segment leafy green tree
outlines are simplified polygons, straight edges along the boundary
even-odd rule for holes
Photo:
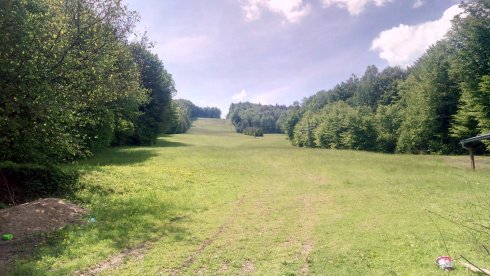
[[[175,116],[174,115],[175,120],[172,127],[171,128],[170,133],[185,133],[190,127],[192,123],[191,114],[191,110],[189,106],[185,104],[180,100],[176,100],[178,101],[173,101],[172,106]]]
[[[174,116],[175,120],[169,132],[172,133],[185,133],[190,127],[192,123],[191,115],[191,111],[190,107],[181,100],[175,100],[177,101],[173,101],[172,106],[175,115]]]
[[[490,23],[490,2],[486,0],[474,0],[462,3],[461,7],[465,10],[464,15],[456,17],[453,21],[453,27],[447,37],[434,45],[411,67],[406,70],[396,67],[389,67],[380,72],[375,66],[369,66],[361,78],[354,76],[327,91],[323,90],[310,97],[304,99],[298,110],[291,111],[282,121],[282,129],[287,132],[292,143],[299,146],[312,146],[333,148],[374,149],[386,152],[435,153],[454,153],[460,151],[458,140],[490,131]],[[370,138],[363,143],[359,138],[363,136]],[[356,123],[364,128],[355,128]],[[316,137],[312,143],[312,132]],[[374,115],[365,109],[370,108]],[[375,145],[366,142],[375,141]]]
[[[192,109],[192,117],[198,118],[196,117],[205,118],[220,118],[221,116],[221,111],[219,108],[215,107],[204,107],[194,106]]]
[[[378,76],[378,80],[379,90],[381,94],[379,95],[378,104],[381,105],[389,105],[398,101],[399,99],[399,95],[398,84],[402,81],[406,79],[407,75],[407,71],[399,67],[388,67],[381,71]]]
[[[422,152],[445,153],[454,152],[457,148],[457,141],[449,136],[449,129],[457,108],[459,98],[461,92],[456,82],[449,76],[450,58],[453,54],[453,50],[446,41],[441,41],[429,49],[425,55],[416,62],[408,78],[400,84],[402,113],[402,122],[400,128],[399,138],[397,144],[397,151],[404,152],[418,153]]]
[[[318,118],[319,123],[314,132],[315,143],[318,147],[325,148],[351,149],[364,150],[375,150],[376,134],[372,113],[370,108],[365,106],[353,108],[344,102],[340,101],[324,107]]]
[[[263,136],[263,132],[262,129],[254,127],[248,127],[243,130],[243,134],[256,137],[260,137]]]
[[[2,38],[0,49],[0,128],[2,134],[0,141],[0,159],[18,162],[47,162],[68,160],[76,157],[89,155],[94,151],[109,144],[116,128],[130,122],[138,112],[136,106],[145,101],[145,91],[140,88],[138,72],[126,43],[126,37],[131,31],[137,17],[116,0],[105,0],[96,2],[87,0],[68,0],[64,1],[46,0],[20,0],[18,1],[0,1],[0,31]],[[120,103],[130,108],[121,113]]]
[[[384,152],[391,153],[395,152],[398,138],[398,134],[399,130],[402,120],[399,106],[395,104],[389,105],[379,105],[374,117],[376,132],[376,138],[377,150]]]
[[[280,116],[278,120],[278,123],[281,130],[286,133],[290,141],[293,141],[294,137],[294,129],[296,125],[300,120],[302,115],[300,109],[299,103],[295,102],[292,107],[290,107],[288,111]]]
[[[315,147],[314,136],[314,129],[318,126],[319,122],[319,116],[315,116],[316,114],[310,111],[306,111],[302,116],[300,120],[295,125],[293,133],[294,133],[294,137],[292,141],[293,145],[301,147]]]
[[[139,109],[142,114],[138,117],[135,124],[134,131],[129,138],[131,144],[154,144],[159,134],[169,131],[172,121],[173,112],[171,104],[172,98],[176,91],[172,77],[165,69],[161,61],[156,54],[152,54],[144,43],[133,43],[131,46],[133,57],[138,66],[141,78],[142,86],[149,91],[149,101],[145,104],[140,106]],[[124,144],[124,141],[119,142]]]
[[[205,118],[220,118],[221,112],[220,108],[214,107],[201,107],[197,106],[188,100],[182,99],[178,99],[173,101],[172,106],[174,117],[174,121],[168,133],[185,133],[190,127],[192,123],[193,118],[197,116]]]
[[[465,12],[465,16],[461,16],[456,18],[453,24],[453,28],[448,36],[449,41],[456,51],[452,63],[451,73],[460,82],[463,93],[455,120],[452,126],[452,135],[457,139],[465,138],[488,132],[490,123],[490,95],[488,92],[488,81],[490,69],[490,24],[490,2],[487,0],[475,0],[460,4]]]
[[[237,132],[242,133],[247,128],[259,128],[265,133],[280,133],[284,131],[281,128],[280,118],[284,118],[286,112],[287,114],[288,107],[280,105],[264,105],[246,102],[242,103],[231,103],[227,117],[229,119],[230,119]]]
[[[353,106],[370,106],[373,110],[376,109],[378,100],[381,95],[380,87],[379,78],[378,79],[379,73],[377,67],[371,64],[366,70],[360,81],[357,91],[353,94]]]

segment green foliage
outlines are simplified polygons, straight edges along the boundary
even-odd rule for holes
[[[303,115],[299,121],[295,124],[293,134],[294,132],[294,138],[292,141],[293,144],[302,147],[313,147],[315,146],[313,134],[313,130],[317,127],[318,123],[319,116],[314,116],[312,112],[307,111]]]
[[[126,138],[123,136],[115,141],[116,144],[128,144],[143,145],[154,144],[159,135],[168,131],[171,126],[172,120],[172,108],[171,104],[172,98],[176,91],[172,77],[165,69],[162,63],[156,54],[152,54],[144,43],[132,43],[130,47],[133,57],[138,67],[140,74],[142,87],[149,91],[149,101],[144,104],[139,106],[140,116],[135,117],[134,131]]]
[[[278,122],[279,125],[281,130],[286,133],[290,141],[293,141],[294,137],[294,131],[296,124],[300,121],[301,117],[301,112],[299,108],[299,104],[297,102],[285,113],[284,113],[279,117]]]
[[[192,112],[190,107],[187,103],[186,100],[175,100],[172,105],[174,110],[175,117],[171,130],[168,132],[173,133],[185,133],[190,127],[192,123],[192,116],[191,118]]]
[[[18,204],[42,197],[65,196],[74,191],[77,183],[78,175],[77,171],[62,168],[55,166],[48,166],[33,164],[18,164],[11,162],[0,162],[0,202],[13,204],[12,199]]]
[[[429,153],[447,154],[461,152],[458,140],[490,132],[490,32],[490,3],[486,0],[475,0],[460,4],[465,11],[465,16],[456,16],[452,29],[446,38],[433,45],[408,71],[397,67],[389,67],[380,72],[375,66],[369,66],[362,77],[351,76],[348,80],[337,85],[331,90],[318,92],[314,95],[304,100],[299,108],[289,112],[281,124],[293,144],[300,146],[378,150],[384,152]],[[365,143],[356,140],[360,135],[366,135]],[[472,146],[477,150],[483,151],[483,144]],[[364,125],[358,130],[354,130],[353,124]],[[360,120],[357,116],[366,116],[365,121]],[[341,108],[344,112],[333,112]]]
[[[280,118],[284,119],[285,114],[289,107],[278,105],[266,105],[256,104],[248,102],[243,103],[231,103],[227,117],[229,119],[230,119],[235,128],[238,133],[243,133],[244,130],[248,128],[260,128],[265,133],[281,133],[285,131],[281,127],[281,123]]]
[[[488,78],[490,69],[490,24],[490,2],[486,0],[476,0],[461,4],[467,16],[463,17],[458,17],[453,24],[453,28],[448,37],[450,43],[457,50],[452,61],[452,73],[458,80],[461,84],[461,88],[463,92],[456,116],[451,130],[454,137],[465,138],[489,132],[490,118],[490,98]]]
[[[399,83],[407,78],[407,71],[398,67],[386,67],[378,76],[378,81],[379,89],[382,94],[378,97],[378,105],[385,106],[389,106],[389,105],[398,101],[400,97],[398,87]]]
[[[179,100],[175,100],[180,104],[178,105],[185,105],[190,111],[189,117],[192,118],[220,118],[221,114],[221,110],[219,108],[215,107],[200,107],[195,105],[195,104],[188,100],[182,99],[177,99]]]
[[[319,91],[314,95],[308,98],[304,99],[301,106],[301,110],[306,111],[306,110],[314,112],[317,112],[325,106],[325,105],[333,103],[337,101],[344,101],[349,103],[353,102],[354,95],[358,92],[360,85],[360,80],[356,75],[352,75],[349,79],[337,85],[332,89],[327,91]],[[361,96],[357,96],[358,99]]]
[[[315,146],[323,148],[351,149],[364,150],[375,150],[376,135],[372,113],[368,107],[361,107],[355,108],[351,107],[344,102],[341,101],[325,107],[319,115],[317,127],[312,131],[314,132]]]
[[[380,72],[375,66],[369,66],[362,77],[351,76],[348,80],[337,85],[331,90],[318,92],[314,95],[304,100],[299,108],[287,113],[281,124],[293,144],[300,146],[378,150],[384,152],[435,153],[457,153],[461,151],[458,140],[484,133],[490,132],[490,62],[490,3],[485,0],[475,0],[460,4],[465,11],[465,16],[457,16],[453,22],[453,28],[446,38],[430,48],[408,71],[397,67],[389,67]],[[365,140],[369,145],[355,140],[360,135],[366,135]],[[365,126],[357,130],[348,122],[355,122]],[[367,116],[363,122],[357,116]],[[481,145],[472,145],[477,149],[482,149]],[[341,108],[344,112],[333,112]],[[237,118],[230,116],[234,123]],[[311,137],[315,131],[315,140]],[[367,107],[372,113],[367,112]]]
[[[261,137],[264,136],[262,129],[254,127],[248,127],[244,129],[242,133],[246,135],[257,137]]]
[[[194,105],[192,109],[192,117],[195,118],[221,118],[221,111],[219,108],[215,107],[202,107],[196,106]]]
[[[216,107],[201,107],[197,106],[188,100],[182,99],[178,99],[173,101],[172,108],[173,108],[174,120],[170,129],[168,132],[171,133],[185,133],[191,126],[193,119],[198,117],[203,118],[220,118],[221,114],[221,110]]]
[[[374,116],[374,122],[376,130],[376,139],[377,149],[382,152],[390,153],[395,152],[398,138],[398,134],[399,130],[402,120],[399,110],[400,107],[394,104],[389,105],[380,105],[377,110]]]
[[[353,96],[352,101],[354,105],[359,106],[368,106],[374,109],[377,107],[377,103],[381,96],[382,91],[380,89],[380,82],[378,69],[373,65],[368,66],[363,76],[360,81],[359,85]]]
[[[146,100],[146,90],[140,89],[138,71],[126,43],[126,37],[131,31],[137,17],[115,0],[107,0],[96,2],[85,0],[70,0],[64,1],[40,0],[0,1],[0,33],[4,34],[0,48],[0,128],[3,135],[0,139],[0,160],[10,160],[18,162],[48,162],[69,160],[77,157],[90,155],[95,151],[108,145],[113,139],[114,131],[130,129],[133,120],[139,113],[138,107]]]
[[[387,152],[394,152],[400,124],[400,118],[398,106],[393,104],[399,100],[398,83],[406,78],[406,72],[398,67],[388,67],[381,72],[374,66],[369,66],[362,78],[351,76],[348,80],[337,85],[329,91],[320,91],[313,96],[305,99],[300,107],[290,110],[284,124],[284,128],[293,144],[298,146],[330,148],[376,150]]]
[[[402,113],[402,121],[399,132],[399,139],[397,143],[397,150],[401,152],[408,152],[417,153],[421,152],[444,153],[455,152],[458,148],[457,141],[450,137],[449,129],[457,108],[459,98],[461,93],[457,84],[449,77],[450,59],[453,53],[447,42],[443,41],[430,48],[424,56],[420,58],[411,70],[409,77],[400,86]]]
[[[480,96],[483,100],[481,103],[480,101],[481,107],[480,111],[482,115],[480,126],[482,130],[482,132],[486,133],[490,132],[490,74],[482,77],[480,82],[479,85],[478,92],[479,92],[481,96]]]

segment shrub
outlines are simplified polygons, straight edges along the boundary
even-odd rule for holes
[[[41,197],[62,196],[71,193],[74,189],[78,179],[78,173],[72,170],[62,169],[60,167],[31,164],[19,164],[11,162],[0,162],[0,201],[5,203],[16,204],[33,200]]]
[[[254,127],[248,127],[243,130],[243,134],[256,137],[260,136],[261,137],[263,136],[263,132],[262,129]]]
[[[350,107],[346,102],[339,101],[324,108],[320,114],[319,123],[316,129],[314,130],[315,142],[318,147],[325,148],[351,149],[360,150],[375,150],[376,132],[372,113],[369,107]]]

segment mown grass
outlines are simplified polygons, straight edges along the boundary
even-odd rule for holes
[[[49,243],[39,249],[37,257],[19,262],[13,274],[70,274],[78,270],[86,270],[122,250],[146,243],[144,253],[126,258],[120,265],[103,270],[102,274],[134,275],[177,274],[239,274],[278,275],[316,274],[320,275],[363,274],[444,274],[433,264],[436,257],[447,253],[438,228],[442,230],[451,255],[463,254],[481,262],[488,262],[475,250],[457,226],[436,216],[429,217],[427,210],[442,214],[471,215],[468,206],[489,192],[490,158],[477,158],[478,171],[469,171],[467,157],[392,155],[364,152],[295,148],[281,135],[268,135],[258,138],[235,134],[227,120],[199,119],[187,134],[161,137],[155,146],[112,149],[75,166],[82,172],[81,189],[74,199],[86,205],[97,222],[68,228],[53,235]],[[465,270],[457,269],[455,274],[465,274]]]

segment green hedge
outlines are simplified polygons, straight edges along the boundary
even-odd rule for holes
[[[0,202],[12,204],[12,195],[16,204],[33,200],[44,197],[63,196],[68,194],[74,191],[78,178],[78,172],[65,169],[55,166],[49,166],[34,164],[20,164],[8,162],[0,162]]]
[[[248,127],[243,130],[243,134],[256,137],[258,136],[262,136],[264,135],[262,129],[254,127]]]

